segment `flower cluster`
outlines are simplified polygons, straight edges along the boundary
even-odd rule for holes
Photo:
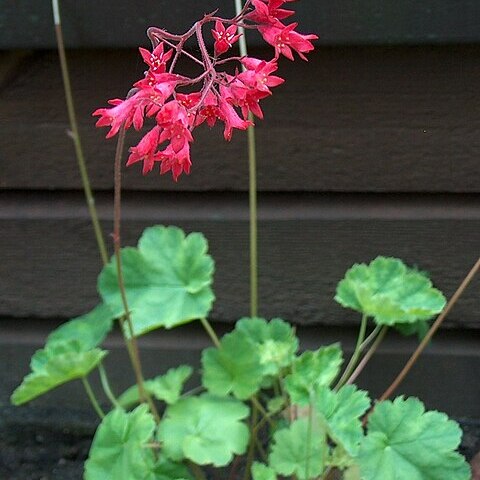
[[[303,60],[307,60],[304,54],[314,49],[311,41],[317,39],[317,35],[303,35],[295,31],[297,23],[285,24],[281,21],[292,15],[293,11],[282,8],[284,4],[295,0],[248,0],[240,14],[231,19],[223,19],[212,14],[206,15],[192,26],[184,35],[175,35],[155,27],[150,28],[147,33],[152,43],[152,52],[140,47],[140,52],[148,68],[143,79],[136,83],[125,100],[115,99],[109,102],[113,107],[97,109],[92,115],[100,117],[95,125],[111,127],[106,138],[114,136],[122,129],[133,127],[137,130],[141,130],[146,119],[152,119],[154,124],[137,145],[131,148],[127,166],[143,161],[143,173],[148,174],[158,162],[162,173],[171,172],[175,181],[183,171],[188,174],[191,168],[190,145],[193,141],[192,133],[195,128],[205,122],[211,127],[218,121],[224,123],[224,138],[230,140],[234,129],[246,130],[252,123],[252,116],[264,118],[258,102],[271,95],[271,88],[283,84],[283,79],[273,74],[277,69],[277,60],[281,54],[292,60],[294,50]],[[257,29],[266,41],[275,48],[275,56],[269,61],[257,59],[252,57],[224,56],[240,38],[239,28]],[[174,69],[180,55],[184,55],[202,66],[203,73],[194,79],[174,73]],[[203,35],[203,26],[212,22],[215,27],[211,31],[214,42],[213,54],[208,52]],[[183,48],[186,41],[192,36],[196,37],[201,55],[200,59]],[[225,68],[234,61],[242,69]]]

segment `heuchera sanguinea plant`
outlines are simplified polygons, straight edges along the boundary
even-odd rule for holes
[[[91,312],[65,323],[49,335],[45,347],[33,355],[30,372],[12,395],[14,405],[24,404],[67,382],[80,379],[100,419],[85,468],[85,480],[202,480],[209,478],[219,479],[270,480],[470,480],[470,468],[457,450],[462,435],[459,426],[444,414],[426,410],[420,399],[399,397],[389,402],[391,386],[376,403],[353,384],[389,330],[422,336],[429,328],[429,320],[444,310],[446,299],[425,274],[406,266],[400,259],[379,257],[368,264],[354,264],[337,286],[335,299],[340,305],[362,314],[356,346],[345,367],[340,344],[325,345],[313,351],[299,352],[299,341],[293,326],[279,318],[268,321],[255,315],[240,319],[231,332],[219,339],[207,319],[214,303],[213,282],[214,266],[205,237],[199,233],[186,234],[177,227],[154,226],[145,230],[136,247],[120,248],[120,147],[115,159],[115,212],[114,231],[115,257],[106,262],[97,282],[101,303]],[[284,80],[274,74],[281,54],[292,60],[295,51],[303,60],[317,37],[296,32],[297,23],[284,24],[294,11],[283,7],[292,0],[249,0],[236,17],[227,20],[208,13],[183,35],[174,35],[155,27],[148,30],[153,50],[139,49],[149,69],[124,100],[111,100],[112,107],[97,110],[98,126],[110,126],[109,138],[131,127],[140,130],[148,118],[152,124],[137,146],[131,148],[127,165],[142,162],[144,175],[159,163],[161,173],[171,171],[174,179],[191,168],[190,147],[196,126],[223,122],[225,139],[230,140],[233,130],[249,128],[252,116],[263,117],[259,102]],[[185,392],[185,385],[195,369],[185,364],[144,381],[136,338],[158,328],[171,329],[196,320],[202,324],[215,345],[201,352],[200,386]],[[113,394],[103,362],[108,353],[101,346],[117,320],[138,382],[119,395]],[[274,49],[274,56],[267,61],[245,56],[228,56],[239,39],[239,28],[256,29]],[[202,66],[202,73],[191,79],[174,71],[181,54]],[[87,377],[97,369],[109,406],[100,405]],[[183,48],[191,36],[196,38],[201,58]],[[213,37],[213,52],[207,51],[204,32]]]
[[[117,134],[122,126],[127,129],[133,126],[137,131],[143,128],[146,119],[153,118],[154,124],[135,147],[131,147],[127,165],[143,162],[143,173],[146,174],[154,169],[156,163],[160,164],[160,173],[171,171],[175,181],[182,172],[189,173],[191,168],[190,145],[194,141],[193,130],[205,122],[211,127],[218,121],[224,123],[224,138],[230,141],[234,129],[246,130],[252,123],[249,112],[259,118],[264,118],[259,102],[272,94],[271,89],[283,83],[283,79],[273,74],[278,68],[277,61],[281,55],[294,61],[294,52],[306,61],[305,54],[313,50],[312,40],[318,39],[314,34],[305,35],[296,31],[297,23],[284,24],[283,20],[293,15],[294,11],[282,7],[293,0],[248,0],[240,14],[230,19],[219,18],[215,13],[206,15],[182,35],[176,35],[155,27],[149,28],[147,33],[152,43],[152,52],[140,47],[140,53],[148,68],[144,78],[135,83],[126,100],[114,99],[109,102],[113,107],[97,109],[93,115],[100,117],[96,126],[110,126],[107,138]],[[238,28],[258,30],[262,36],[274,49],[274,56],[268,61],[246,56],[232,55],[232,47],[239,38]],[[177,61],[182,54],[201,65],[203,72],[194,78],[190,78],[175,72]],[[200,58],[184,49],[185,43],[193,36],[196,40],[200,54]],[[208,51],[204,37],[205,33],[214,39],[213,52]]]

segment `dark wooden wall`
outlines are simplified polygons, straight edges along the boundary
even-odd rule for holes
[[[434,283],[450,295],[478,256],[480,241],[479,164],[480,144],[480,103],[478,92],[480,73],[480,46],[458,46],[318,48],[308,63],[283,61],[280,70],[286,81],[265,104],[265,121],[258,123],[260,274],[261,313],[267,316],[279,315],[299,324],[353,324],[358,318],[332,303],[335,285],[352,262],[367,262],[379,254],[397,256],[430,272]],[[55,52],[32,52],[13,61],[11,54],[3,54],[4,79],[0,93],[0,220],[2,261],[0,265],[0,316],[64,318],[83,313],[96,303],[95,280],[100,264],[86,210],[68,127],[59,68]],[[171,178],[154,173],[144,178],[136,166],[125,170],[124,242],[134,245],[143,228],[154,223],[172,224],[206,233],[217,263],[215,320],[231,322],[248,312],[248,258],[246,134],[237,131],[231,144],[224,142],[220,130],[201,129],[193,147],[193,172],[175,184]],[[143,68],[135,50],[83,50],[69,52],[73,86],[88,163],[106,233],[111,231],[113,141],[104,140],[105,130],[95,130],[91,112],[112,97],[122,97]],[[448,320],[451,326],[478,329],[479,281],[475,282]],[[134,134],[128,139],[132,145],[138,137]]]
[[[354,262],[368,262],[379,254],[396,256],[429,272],[435,284],[449,297],[478,257],[480,248],[480,2],[476,0],[362,0],[303,0],[295,4],[303,30],[321,34],[321,39],[309,62],[282,60],[279,73],[287,80],[264,105],[265,121],[257,123],[259,204],[260,313],[267,317],[280,316],[300,326],[298,330],[307,347],[340,339],[349,349],[354,343],[359,317],[333,303],[335,285]],[[0,121],[0,365],[0,407],[28,369],[28,360],[53,325],[89,310],[97,301],[95,281],[101,265],[84,201],[68,125],[49,2],[0,0]],[[206,233],[216,263],[215,290],[218,298],[211,318],[224,330],[248,311],[248,212],[246,134],[237,131],[231,143],[225,143],[220,130],[199,130],[192,152],[193,172],[176,183],[155,173],[145,178],[135,166],[124,171],[124,244],[135,244],[144,227],[162,222]],[[119,0],[115,2],[61,1],[73,86],[82,139],[105,235],[111,233],[114,141],[104,139],[106,131],[96,129],[91,113],[108,99],[123,96],[145,69],[134,46],[145,43],[144,28],[155,23],[177,32],[220,3],[213,0]],[[429,406],[458,415],[480,416],[478,369],[480,358],[480,282],[477,278],[448,317],[446,329],[423,356],[402,392],[423,397]],[[180,361],[198,362],[199,348],[205,344],[205,336],[193,324],[178,332],[157,332],[142,341],[148,377]],[[392,335],[379,352],[379,358],[360,380],[376,395],[399,369],[416,342]],[[131,382],[120,363],[119,341],[114,335],[107,367],[120,386]],[[53,404],[62,396],[81,404],[82,395],[68,387],[38,401]],[[255,38],[249,39],[254,55],[266,55]],[[139,137],[133,133],[127,140],[131,146]],[[232,9],[230,0],[219,6]]]

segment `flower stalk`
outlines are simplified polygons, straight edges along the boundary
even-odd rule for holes
[[[120,246],[121,248],[121,159],[123,150],[125,135],[125,130],[122,126],[118,139],[115,157],[114,168],[114,230],[113,235],[115,258],[117,271],[118,285],[124,309],[124,314],[120,319],[120,323],[127,349],[134,371],[141,401],[147,402],[153,415],[159,424],[160,417],[151,397],[144,385],[144,380],[138,344],[135,336],[128,303],[123,276]]]
[[[71,85],[62,31],[60,8],[58,0],[52,0],[53,13],[57,45],[64,87],[65,96],[71,130],[70,134],[73,141],[85,197],[95,236],[98,248],[104,265],[108,264],[108,255],[105,241],[95,204],[95,202],[91,187],[80,136]]]

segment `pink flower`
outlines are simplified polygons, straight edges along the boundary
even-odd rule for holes
[[[143,175],[145,175],[153,169],[154,163],[155,161],[160,159],[161,157],[160,153],[155,153],[159,144],[160,127],[155,126],[142,138],[136,147],[130,147],[130,155],[126,164],[128,166],[143,160]]]
[[[217,120],[222,118],[222,115],[218,106],[217,96],[210,91],[206,95],[201,107],[198,112],[196,121],[196,125],[199,125],[205,121],[206,121],[209,126],[212,127],[214,126]]]
[[[289,17],[295,13],[294,11],[279,8],[285,3],[285,0],[269,0],[267,5],[263,0],[251,0],[255,8],[252,12],[247,15],[248,19],[260,24],[275,25],[281,20]]]
[[[220,21],[216,21],[215,25],[215,29],[211,30],[213,38],[215,39],[214,47],[215,55],[220,55],[224,53],[229,50],[232,46],[240,37],[240,35],[236,34],[237,30],[237,25],[231,25],[226,30],[224,24]]]
[[[233,128],[244,130],[253,124],[253,122],[242,119],[237,113],[231,104],[221,95],[219,98],[219,108],[221,116],[221,120],[225,123],[224,134],[224,138],[229,141],[232,138]]]
[[[182,171],[189,175],[191,166],[190,153],[190,148],[188,143],[185,143],[182,149],[178,151],[174,150],[170,144],[167,148],[160,153],[159,162],[161,160],[160,173],[164,174],[171,170],[174,181],[177,181]]]
[[[166,70],[166,64],[170,59],[174,51],[171,49],[164,53],[164,45],[165,44],[161,43],[151,52],[144,48],[140,47],[139,50],[145,62],[150,68],[153,73],[164,73]]]
[[[185,143],[193,142],[193,138],[189,129],[190,118],[185,108],[179,104],[177,100],[173,100],[163,106],[156,117],[157,124],[163,128],[159,139],[159,143],[162,143],[167,140],[170,140],[170,144],[174,151],[177,152],[181,151],[184,147]]]
[[[268,62],[250,57],[246,57],[242,59],[242,63],[246,68],[247,70],[239,74],[237,77],[242,83],[259,91],[270,93],[269,87],[275,87],[283,83],[284,79],[270,74],[274,72],[278,69],[277,63],[273,60]]]
[[[303,60],[308,60],[303,54],[312,51],[314,47],[310,40],[318,40],[318,36],[313,34],[303,35],[294,31],[298,24],[297,23],[293,23],[287,26],[272,26],[274,25],[264,26],[260,25],[258,28],[264,39],[270,44],[275,47],[276,55],[282,54],[291,60],[294,60],[292,49],[296,51]]]

